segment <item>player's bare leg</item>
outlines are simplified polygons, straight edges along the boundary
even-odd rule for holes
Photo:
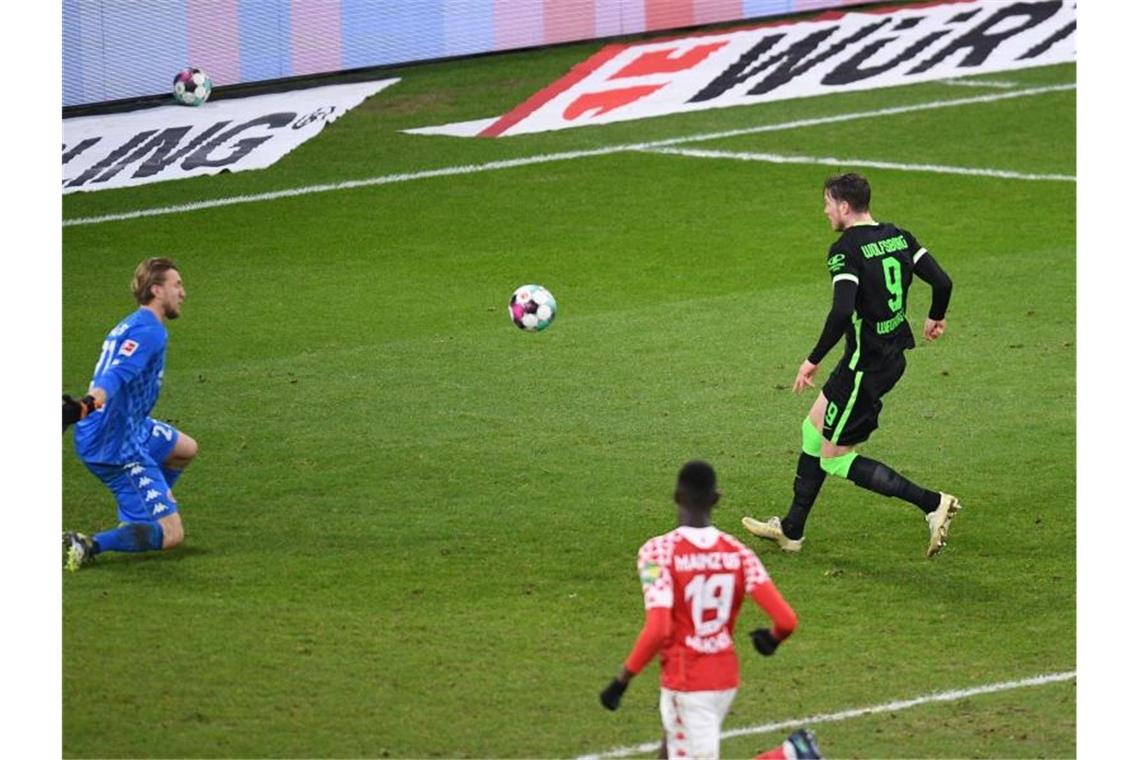
[[[180,513],[176,512],[160,519],[158,522],[162,530],[162,549],[165,550],[178,545],[184,540],[184,531],[181,519]]]
[[[169,486],[173,488],[174,483],[198,454],[198,443],[191,437],[180,430],[174,447],[162,464],[162,471]],[[158,522],[162,529],[162,549],[165,550],[181,544],[184,539],[184,531],[180,512],[175,512],[162,518]]]
[[[174,447],[161,465],[164,476],[169,486],[173,486],[187,466],[192,462],[197,455],[199,449],[197,441],[183,432],[179,431]]]

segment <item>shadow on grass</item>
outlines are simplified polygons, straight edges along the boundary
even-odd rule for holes
[[[91,564],[83,567],[80,572],[85,574],[96,572],[129,572],[132,568],[140,566],[156,566],[168,563],[194,559],[212,553],[209,549],[197,546],[183,546],[167,551],[159,551],[138,553],[110,552],[99,555]]]

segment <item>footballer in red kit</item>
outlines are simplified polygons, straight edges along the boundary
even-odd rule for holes
[[[630,680],[658,655],[661,663],[661,711],[664,734],[661,757],[719,758],[720,727],[739,687],[739,665],[732,637],[744,598],[748,596],[773,620],[771,628],[758,628],[750,634],[755,649],[768,656],[796,629],[797,615],[780,594],[754,552],[730,534],[719,531],[710,521],[710,512],[719,499],[713,468],[705,462],[691,461],[681,469],[674,494],[679,527],[644,543],[638,554],[638,570],[644,598],[646,623],[618,675],[601,694],[602,705],[615,711]]]
[[[795,614],[780,596],[754,552],[733,537],[711,526],[699,528],[682,526],[667,534],[653,538],[644,544],[638,554],[638,570],[643,590],[647,620],[656,621],[655,609],[668,614],[667,627],[673,634],[661,644],[661,683],[666,688],[679,691],[701,691],[735,689],[739,683],[739,667],[732,639],[737,617],[745,595],[751,595],[761,607],[771,608],[773,620],[778,620],[779,638],[785,638],[795,627]]]

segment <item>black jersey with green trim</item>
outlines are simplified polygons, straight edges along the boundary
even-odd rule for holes
[[[845,280],[854,281],[858,286],[852,323],[845,329],[846,347],[842,361],[854,370],[871,371],[884,367],[906,350],[915,347],[914,337],[906,317],[906,304],[915,262],[927,253],[910,233],[889,223],[868,223],[854,225],[846,229],[828,251],[827,265],[833,284]]]

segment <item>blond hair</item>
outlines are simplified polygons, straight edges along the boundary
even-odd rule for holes
[[[137,302],[141,305],[145,305],[154,299],[151,287],[164,284],[167,271],[179,268],[171,259],[160,257],[152,257],[144,260],[136,268],[131,285],[131,290]]]

